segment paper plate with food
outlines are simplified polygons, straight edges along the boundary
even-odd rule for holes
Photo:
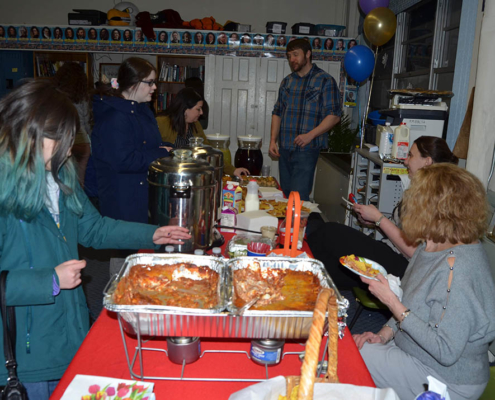
[[[274,209],[273,205],[269,203],[265,200],[260,200],[260,210],[266,211],[270,211]]]
[[[271,206],[272,208],[266,212],[270,213],[269,214],[278,218],[285,218],[287,209],[287,201],[286,199],[282,199],[278,200],[268,199],[270,200],[262,200],[262,202],[267,204]],[[304,211],[308,213],[311,213],[311,209],[307,207],[303,206],[301,206],[301,211]]]
[[[240,182],[241,186],[245,186],[248,184],[250,180],[254,180],[258,183],[259,187],[272,187],[277,188],[278,184],[275,178],[270,176],[266,177],[258,176],[247,176],[243,175],[242,177],[241,175]]]
[[[363,257],[359,257],[352,254],[353,255],[344,256],[340,258],[340,262],[342,265],[358,275],[371,279],[378,280],[376,276],[381,273],[385,278],[387,275],[387,271],[379,264],[373,261]]]

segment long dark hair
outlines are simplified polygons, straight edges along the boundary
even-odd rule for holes
[[[113,88],[101,86],[97,93],[102,95],[123,97],[122,93],[130,90],[133,91],[137,89],[137,85],[144,79],[146,79],[154,70],[156,74],[156,69],[152,63],[140,57],[130,57],[122,62],[119,68],[117,80],[118,84],[118,89],[111,89]]]
[[[44,205],[46,190],[46,174],[43,153],[43,139],[47,138],[56,141],[51,161],[51,174],[65,195],[67,195],[66,204],[69,209],[79,215],[82,211],[82,206],[75,193],[77,182],[76,172],[72,160],[67,158],[76,134],[79,129],[79,121],[78,112],[68,97],[56,87],[55,82],[44,80],[30,80],[11,92],[0,101],[0,215],[12,214],[17,218],[29,221],[38,214]],[[63,167],[63,175],[59,174]]]
[[[73,103],[78,104],[89,100],[88,85],[88,78],[81,65],[74,62],[66,62],[60,67],[55,75],[55,81],[57,84],[58,88],[69,96]]]
[[[165,112],[165,115],[170,117],[172,128],[181,136],[186,136],[186,130],[185,111],[194,107],[199,101],[203,101],[203,97],[191,88],[184,88],[179,92]],[[197,132],[193,123],[191,126],[192,132]]]
[[[414,141],[416,145],[420,154],[422,158],[431,157],[433,163],[444,163],[442,162],[451,163],[457,165],[459,160],[451,151],[447,144],[445,140],[441,138],[428,136],[422,136]]]

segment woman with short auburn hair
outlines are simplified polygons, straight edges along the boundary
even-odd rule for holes
[[[415,178],[415,184],[409,190],[404,193],[402,212],[402,228],[410,241],[418,244],[427,240],[431,240],[437,243],[471,243],[482,237],[487,228],[487,215],[488,209],[484,187],[478,179],[472,175],[461,170],[452,164],[441,163],[417,171]]]
[[[478,399],[483,392],[489,379],[488,345],[495,339],[495,288],[488,259],[480,241],[486,229],[488,212],[485,189],[481,182],[471,173],[452,164],[440,163],[417,170],[412,180],[410,189],[404,194],[402,211],[403,231],[409,240],[417,244],[417,249],[411,259],[401,283],[403,294],[401,300],[392,292],[387,279],[380,274],[376,280],[361,278],[369,287],[370,292],[389,308],[393,316],[378,333],[367,332],[353,336],[356,343],[377,387],[381,388],[392,387],[401,399],[414,399],[428,383],[427,377],[432,376],[447,385],[451,400]]]

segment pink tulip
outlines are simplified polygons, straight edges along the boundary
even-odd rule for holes
[[[114,396],[116,392],[114,387],[108,387],[106,391],[107,395],[110,396]]]
[[[117,393],[117,396],[122,398],[129,392],[129,388],[125,387],[124,387],[120,389],[119,389]]]
[[[95,384],[96,385],[91,385],[89,388],[89,393],[92,394],[96,394],[99,390],[100,392],[100,386]]]

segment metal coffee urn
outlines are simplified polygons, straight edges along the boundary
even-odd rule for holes
[[[174,245],[174,252],[191,253],[196,249],[206,249],[212,245],[215,211],[215,195],[216,181],[214,168],[206,161],[192,159],[192,150],[184,149],[173,150],[173,156],[156,160],[150,165],[148,174],[149,190],[149,202],[150,222],[161,226],[174,225],[190,228],[192,238],[180,245]]]
[[[215,169],[216,189],[215,199],[216,211],[215,221],[220,219],[222,204],[222,180],[224,168],[224,161],[223,154],[220,150],[216,149],[211,146],[204,144],[204,139],[200,137],[194,137],[189,139],[189,147],[193,153],[192,155],[194,159],[198,159],[207,161]]]

